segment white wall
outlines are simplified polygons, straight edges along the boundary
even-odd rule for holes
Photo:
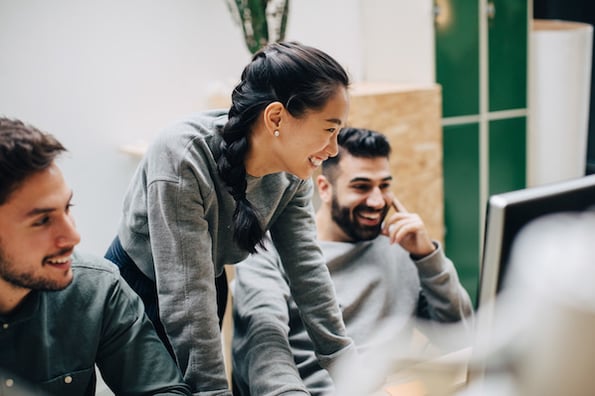
[[[243,43],[239,26],[235,25],[224,0],[105,0],[92,2],[76,0],[0,0],[0,115],[19,118],[56,135],[71,152],[60,164],[75,194],[75,214],[82,237],[81,248],[101,255],[115,234],[124,192],[138,160],[118,150],[121,146],[143,140],[148,141],[162,128],[176,119],[207,107],[209,95],[218,84],[236,80],[250,56]],[[433,82],[433,35],[426,12],[432,0],[293,0],[286,38],[319,47],[330,53],[346,66],[355,81],[364,79],[414,83]],[[384,30],[379,34],[376,24],[381,15]],[[378,15],[382,7],[388,7],[389,13]],[[404,34],[404,28],[413,30]]]
[[[385,81],[409,84],[433,84],[435,80],[433,0],[361,0],[361,14],[364,21],[362,31],[364,39],[362,43],[363,47],[364,79],[368,81]]]

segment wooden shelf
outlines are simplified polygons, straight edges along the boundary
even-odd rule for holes
[[[144,142],[139,142],[135,144],[129,144],[122,146],[119,147],[119,151],[124,152],[122,153],[128,154],[136,158],[142,158],[148,146],[148,143]]]

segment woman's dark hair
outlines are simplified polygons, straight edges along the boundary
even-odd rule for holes
[[[218,171],[236,202],[236,207],[233,217],[233,230],[235,242],[242,248],[250,252],[255,252],[257,244],[261,246],[264,232],[259,220],[259,214],[246,197],[246,180],[245,157],[249,148],[248,135],[253,125],[266,106],[277,101],[283,104],[288,112],[296,118],[303,116],[308,110],[321,110],[340,87],[349,87],[349,78],[343,67],[329,55],[320,50],[294,42],[270,43],[254,55],[251,62],[243,70],[240,83],[234,88],[228,122],[221,131],[223,138],[221,145],[222,154],[218,160]]]
[[[382,157],[389,158],[391,151],[391,146],[386,136],[378,132],[362,128],[347,127],[340,130],[337,138],[339,150],[336,156],[328,158],[322,165],[322,173],[332,182],[334,181],[336,165],[339,163],[343,153],[346,152],[355,157],[366,158],[371,158]]]
[[[57,156],[62,152],[66,150],[61,143],[51,135],[46,134],[31,126],[24,124],[22,121],[0,117],[0,205],[4,204],[12,193],[30,176],[49,167]]]

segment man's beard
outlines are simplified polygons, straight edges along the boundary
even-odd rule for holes
[[[72,281],[72,277],[66,282],[63,280],[48,279],[34,275],[30,273],[20,273],[17,271],[18,265],[5,254],[0,242],[0,278],[11,284],[16,288],[46,291],[55,291],[62,290],[68,286]]]
[[[331,204],[331,215],[332,219],[351,240],[355,242],[360,241],[372,240],[380,234],[382,227],[382,222],[389,208],[385,207],[382,211],[381,218],[382,220],[377,225],[369,226],[359,224],[355,216],[358,212],[365,211],[377,211],[377,209],[373,209],[364,205],[360,205],[356,207],[352,211],[347,207],[342,207],[338,202],[336,196],[333,196]]]

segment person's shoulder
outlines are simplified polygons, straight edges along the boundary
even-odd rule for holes
[[[149,149],[166,148],[176,147],[179,145],[185,145],[189,141],[200,139],[205,139],[219,135],[218,131],[226,124],[228,118],[226,110],[211,110],[207,111],[194,113],[177,119],[163,127],[157,135]]]
[[[64,306],[64,304],[77,307],[84,307],[90,312],[97,308],[102,306],[110,294],[121,287],[123,280],[120,275],[118,267],[113,263],[100,256],[87,253],[88,252],[75,251],[72,256],[72,261],[73,281],[65,288],[55,293],[46,293],[47,298],[51,298],[53,302],[53,306]]]
[[[195,113],[186,118],[181,120],[179,124],[191,125],[198,129],[205,129],[209,131],[215,130],[222,127],[227,123],[228,117],[228,111],[224,109],[213,109],[206,111]]]
[[[213,136],[217,136],[220,129],[224,127],[228,119],[228,115],[227,110],[219,109],[194,113],[185,117],[176,120],[164,129],[157,139],[171,139],[172,135],[177,135],[183,138],[189,139],[206,138]]]
[[[259,183],[262,183],[268,190],[275,191],[289,191],[293,194],[300,192],[312,193],[313,185],[312,178],[301,179],[297,176],[287,172],[277,172],[259,178]]]
[[[79,251],[75,251],[73,258],[72,267],[77,277],[83,274],[92,274],[96,277],[105,277],[113,279],[119,277],[119,269],[115,264],[102,257],[88,253]]]

